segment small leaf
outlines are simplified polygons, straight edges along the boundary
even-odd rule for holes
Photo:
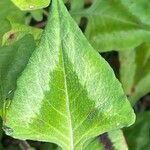
[[[55,143],[62,147],[65,150],[82,149],[85,142],[90,139],[96,137],[100,134],[113,129],[120,128],[131,125],[135,121],[135,116],[133,110],[122,89],[121,85],[106,61],[93,49],[84,36],[69,14],[62,1],[63,0],[53,0],[51,5],[49,21],[41,39],[40,43],[36,50],[35,50],[21,76],[17,81],[17,88],[15,92],[10,106],[7,110],[6,117],[4,124],[7,128],[12,129],[13,132],[9,133],[6,129],[7,134],[13,137],[21,139],[29,139]]]
[[[14,4],[22,10],[31,10],[40,9],[48,6],[50,2],[50,0],[41,0],[43,1],[39,0],[29,0],[31,1],[23,0],[11,0]]]
[[[81,17],[82,16],[75,15],[73,15],[75,10],[75,12],[78,11],[80,12],[84,7],[84,0],[71,0],[71,12],[72,16],[74,16],[74,18],[79,25]]]
[[[33,35],[35,41],[36,41],[40,40],[41,36],[41,35],[43,31],[44,30],[40,29],[26,25],[14,23],[11,25],[11,30],[8,32],[4,34],[2,42],[3,45],[8,45],[20,39],[26,35],[28,34],[32,34],[32,37]]]

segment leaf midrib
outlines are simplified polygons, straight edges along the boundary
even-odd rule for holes
[[[74,140],[73,135],[74,137],[73,132],[72,123],[72,119],[70,109],[68,89],[67,82],[66,73],[65,58],[65,53],[63,49],[63,40],[60,39],[64,38],[60,35],[62,35],[61,30],[61,25],[60,27],[61,21],[61,13],[60,15],[61,8],[58,8],[60,7],[58,6],[62,4],[58,4],[59,2],[61,1],[57,0],[57,9],[58,14],[59,18],[59,37],[61,49],[60,47],[61,50],[60,50],[62,62],[62,67],[64,79],[64,83],[66,103],[67,104],[66,107],[68,108],[66,108],[68,116],[68,122],[70,134],[70,141],[69,139],[70,143],[70,150],[74,150]]]
[[[73,142],[74,144],[73,139],[74,139],[73,136],[72,119],[71,117],[70,106],[69,102],[68,89],[66,75],[66,68],[65,70],[66,66],[65,68],[64,55],[63,48],[61,49],[62,55],[61,54],[62,58],[62,65],[63,71],[64,81],[65,95],[66,99],[66,102],[67,106],[66,104],[67,109],[65,110],[67,110],[68,118],[68,122],[70,133],[70,142],[71,150],[75,149],[72,147],[74,147],[73,144],[74,146]]]

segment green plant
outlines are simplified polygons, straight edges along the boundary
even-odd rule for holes
[[[148,0],[133,1],[129,0],[96,0],[89,5],[87,1],[72,0],[71,2],[60,0],[30,1],[30,2],[18,0],[3,0],[0,4],[0,17],[1,21],[4,26],[0,27],[0,99],[1,99],[0,112],[3,122],[2,127],[6,134],[14,138],[22,140],[31,140],[45,142],[51,142],[41,145],[41,149],[88,150],[102,150],[107,149],[124,150],[129,149],[125,141],[125,137],[121,128],[130,126],[135,120],[135,115],[131,105],[134,106],[138,100],[150,91],[150,85],[147,81],[150,79],[149,58],[150,22],[146,19],[150,17],[150,12],[147,8],[150,4]],[[107,52],[114,50],[119,51],[120,67],[120,78],[122,85],[115,76],[114,71],[98,52]],[[32,143],[26,149],[37,149]],[[63,3],[71,5],[69,12]],[[112,144],[108,146],[104,141],[110,140]],[[23,143],[15,149],[25,148]],[[43,8],[49,6],[50,11],[49,15],[46,8]],[[45,17],[48,17],[48,22],[43,21]],[[78,23],[83,30],[83,32],[78,28]],[[87,19],[87,22],[82,23],[82,21]],[[46,28],[42,29],[46,22]],[[133,147],[129,142],[129,148]],[[89,6],[87,9],[83,6]],[[129,98],[129,102],[126,96],[126,94]],[[137,10],[141,10],[140,14]],[[1,149],[4,149],[3,144]],[[5,9],[7,5],[8,9]],[[124,131],[126,135],[127,131]]]

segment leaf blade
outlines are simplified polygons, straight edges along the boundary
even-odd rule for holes
[[[134,122],[135,117],[130,105],[124,94],[120,84],[116,78],[112,70],[108,65],[91,46],[83,35],[82,33],[68,13],[61,0],[56,1],[52,1],[49,22],[44,32],[38,48],[34,52],[26,68],[19,79],[17,89],[16,91],[10,107],[8,110],[5,124],[13,129],[14,131],[11,136],[22,139],[28,139],[52,142],[56,143],[64,149],[81,149],[86,141],[87,140],[96,136],[108,130],[130,125]],[[120,104],[124,107],[120,111]],[[124,116],[129,113],[128,117]]]

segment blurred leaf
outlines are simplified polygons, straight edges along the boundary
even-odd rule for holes
[[[20,11],[10,0],[0,0],[0,20],[4,19],[8,19],[10,22],[11,23],[15,23],[13,22],[18,23],[24,23],[25,19],[25,12]]]
[[[46,143],[42,144],[42,145],[41,149],[44,150],[57,150],[58,148],[58,146],[52,143]]]
[[[6,99],[10,99],[16,87],[16,81],[21,74],[21,73],[24,69],[35,47],[35,44],[33,39],[31,35],[26,35],[26,36],[17,42],[9,46],[0,47],[0,104],[0,110],[1,112],[2,110],[2,104]],[[1,116],[2,112],[0,114]]]
[[[10,26],[9,21],[5,20],[0,20],[0,25],[1,23],[0,30],[0,45],[1,47],[2,41],[3,35],[10,30]]]
[[[69,14],[62,1],[63,0],[55,0],[57,1],[52,1],[49,20],[48,24],[44,32],[39,45],[31,57],[26,67],[17,82],[17,87],[10,105],[9,106],[6,111],[6,116],[4,126],[7,134],[13,137],[21,139],[29,139],[48,142],[52,142],[57,144],[66,150],[75,149],[82,149],[84,143],[91,138],[98,136],[100,134],[110,130],[120,128],[131,125],[135,121],[135,116],[130,104],[122,90],[121,85],[116,78],[112,70],[108,64],[90,45],[74,21]]]
[[[44,30],[40,29],[26,25],[18,24],[12,24],[11,29],[9,32],[5,33],[5,36],[4,34],[2,44],[4,45],[8,45],[20,39],[27,34],[32,34],[32,37],[33,35],[35,41],[36,41],[40,40],[41,36],[41,35],[43,31]]]
[[[124,89],[126,93],[129,97],[132,104],[134,105],[136,101],[137,101],[142,97],[148,93],[150,92],[150,83],[149,85],[150,77],[150,44],[144,43],[142,44],[134,49],[135,50],[130,50],[122,52],[120,52],[120,64],[121,62],[120,71],[121,79],[123,86]]]
[[[29,0],[31,1],[23,0],[11,0],[14,4],[22,10],[31,10],[40,9],[46,7],[50,4],[50,0]]]
[[[122,2],[129,10],[132,14],[140,19],[143,23],[148,24],[150,25],[150,1],[148,0],[122,0]]]
[[[127,51],[119,52],[120,66],[120,76],[123,87],[125,92],[128,96],[132,95],[133,90],[132,86],[133,86],[134,79],[136,67],[135,59],[136,55],[136,51],[134,50],[125,50]]]
[[[81,11],[84,7],[84,0],[71,0],[71,14],[73,14],[75,10],[75,13],[77,11]],[[82,16],[75,15],[74,14],[74,18],[79,25],[81,17]]]
[[[3,124],[2,119],[0,116],[0,142],[2,139],[3,132],[2,127],[2,122]],[[1,146],[1,141],[0,144]]]
[[[80,10],[81,8],[81,11],[84,7],[84,0],[71,0],[71,8],[72,12],[73,10],[77,11],[75,10]]]
[[[31,14],[33,18],[37,21],[42,21],[43,17],[43,9],[39,9],[37,10],[31,11]]]
[[[122,130],[114,130],[116,131],[112,131],[108,133],[108,136],[112,144],[113,149],[116,150],[128,150],[128,147],[125,139],[123,134]]]
[[[129,128],[126,128],[124,131],[125,136],[130,150],[149,150],[150,146],[150,122],[149,120],[150,116],[150,112],[145,112],[141,113],[137,115],[137,119],[134,125]]]
[[[131,6],[129,5],[129,1],[131,4],[131,0],[95,0],[93,4],[90,8],[81,10],[76,9],[76,12],[75,10],[71,11],[72,16],[76,18],[76,17],[80,16],[81,17],[86,17],[88,20],[88,24],[86,29],[85,34],[90,42],[97,50],[102,51],[117,50],[121,50],[130,49],[135,47],[144,42],[150,42],[150,25],[146,24],[147,23],[146,18],[149,18],[147,17],[143,17],[146,19],[142,19],[144,14],[146,13],[145,11],[150,11],[149,7],[148,7],[150,4],[148,0],[142,0],[142,5],[138,5],[139,2],[134,0],[133,5]],[[141,13],[134,13],[139,10],[139,8]],[[145,9],[146,4],[147,5],[147,9],[146,10]],[[134,10],[130,9],[134,6]]]

